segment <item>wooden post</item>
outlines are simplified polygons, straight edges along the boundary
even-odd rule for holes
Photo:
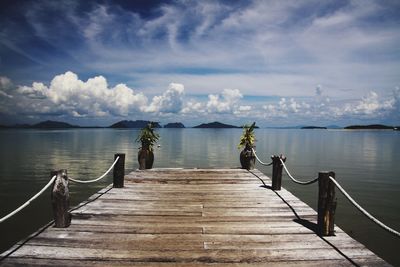
[[[284,163],[286,161],[286,157],[282,156],[277,156],[275,155],[271,157],[273,163],[272,178],[272,189],[276,191],[277,191],[281,190],[282,172],[283,166],[280,160],[281,158]]]
[[[124,186],[125,165],[125,154],[121,153],[119,153],[114,155],[114,162],[118,156],[120,158],[114,166],[113,171],[113,187],[116,188],[123,188]]]
[[[330,236],[334,235],[334,221],[335,213],[337,202],[335,195],[335,185],[329,178],[329,176],[335,178],[335,172],[319,172],[318,180],[319,186],[318,209],[318,225],[317,227],[318,235],[323,236]]]
[[[68,181],[67,170],[60,170],[51,172],[51,178],[56,174],[56,179],[54,182],[51,197],[54,216],[55,228],[66,228],[70,226],[71,220],[71,215],[69,212],[69,202],[70,198],[69,194]]]

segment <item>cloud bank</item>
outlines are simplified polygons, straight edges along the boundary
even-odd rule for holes
[[[75,73],[69,71],[64,74],[58,75],[53,78],[49,86],[39,82],[35,82],[30,86],[19,86],[17,91],[33,113],[64,113],[75,117],[92,116],[125,116],[134,111],[142,112],[147,104],[147,99],[143,94],[135,92],[124,84],[119,84],[114,87],[110,88],[107,83],[106,79],[102,76],[92,77],[85,82],[79,79]]]
[[[184,84],[170,83],[166,90],[160,95],[153,96],[151,100],[139,90],[135,90],[121,83],[111,87],[104,76],[97,76],[84,81],[80,80],[75,73],[69,71],[63,74],[56,75],[48,85],[41,82],[34,82],[30,85],[18,86],[13,84],[11,80],[6,77],[0,77],[0,102],[2,106],[1,112],[10,115],[18,115],[32,118],[46,116],[54,119],[83,118],[118,118],[131,119],[143,117],[150,117],[159,120],[179,120],[191,124],[195,121],[204,121],[208,117],[219,119],[225,119],[227,115],[231,120],[246,122],[254,119],[261,125],[267,125],[272,121],[282,121],[288,123],[309,123],[313,121],[324,121],[339,122],[343,120],[353,120],[364,119],[380,121],[391,120],[398,120],[400,112],[400,90],[397,86],[390,97],[381,97],[374,90],[359,99],[348,101],[333,99],[326,96],[320,85],[316,87],[314,96],[309,98],[282,97],[277,99],[258,101],[250,100],[237,89],[223,89],[220,94],[209,94],[207,99],[186,94]]]

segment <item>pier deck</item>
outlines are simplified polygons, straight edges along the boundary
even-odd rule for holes
[[[72,222],[69,228],[55,228],[50,226],[34,234],[30,239],[6,252],[2,256],[11,253],[7,258],[0,262],[0,266],[28,265],[49,266],[202,266],[206,265],[221,266],[355,266],[359,265],[378,266],[389,266],[387,263],[336,227],[336,236],[320,237],[315,234],[316,212],[285,189],[275,192],[262,184],[262,179],[267,186],[271,184],[270,179],[257,170],[249,171],[238,169],[153,169],[155,170],[133,172],[125,176],[125,188],[108,187],[98,192],[87,201],[72,211]]]

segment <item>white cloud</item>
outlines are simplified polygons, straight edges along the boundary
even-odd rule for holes
[[[184,84],[174,83],[170,83],[167,91],[163,93],[163,95],[154,97],[150,105],[146,110],[148,112],[172,113],[178,113],[182,110],[183,104],[184,88]]]
[[[10,79],[9,78],[4,76],[0,76],[0,89],[5,90],[10,89],[8,88],[12,87],[12,83]]]
[[[78,75],[70,71],[63,74],[55,76],[51,82],[49,87],[41,83],[35,82],[30,86],[20,86],[17,91],[21,94],[32,99],[46,99],[48,103],[52,105],[52,108],[47,106],[44,110],[48,112],[59,111],[61,110],[68,113],[73,116],[79,117],[86,116],[104,116],[108,115],[121,116],[125,116],[134,111],[143,111],[147,103],[147,98],[141,93],[136,93],[130,88],[123,84],[119,84],[110,89],[104,76],[99,76],[89,79],[85,82],[78,79]]]
[[[303,105],[295,101],[294,98],[290,98],[289,102],[288,100],[287,102],[286,98],[281,98],[281,100],[279,102],[279,108],[282,112],[289,113],[298,113],[301,107],[302,108],[306,105]]]
[[[243,96],[238,89],[224,89],[221,95],[214,94],[210,94],[208,97],[208,101],[206,106],[209,113],[232,113],[238,102]]]
[[[18,87],[17,92],[27,96],[28,97],[33,99],[34,98],[39,98],[37,99],[45,98],[49,89],[42,83],[37,82],[33,82],[32,86],[31,87],[27,86],[22,86]]]
[[[13,96],[8,94],[2,90],[0,90],[0,96],[6,97],[7,98],[11,98],[9,99],[13,98]]]
[[[8,77],[2,76],[0,76],[0,97],[10,98],[9,99],[13,98],[14,97],[7,92],[10,91],[13,86],[12,82],[11,81]]]
[[[111,105],[110,110],[114,110],[115,114],[126,116],[132,112],[139,112],[144,111],[147,104],[147,97],[140,93],[135,94],[133,90],[128,87],[124,84],[119,84],[111,89],[109,101],[109,105]]]
[[[49,85],[39,82],[35,82],[30,86],[21,86],[17,87],[6,77],[0,78],[0,95],[1,113],[12,114],[19,114],[24,116],[39,115],[58,117],[103,117],[107,118],[137,116],[145,118],[166,118],[186,122],[185,120],[195,121],[205,117],[217,120],[252,119],[262,122],[268,120],[288,125],[306,124],[330,121],[369,119],[376,121],[390,119],[398,122],[400,111],[400,88],[396,87],[390,96],[383,96],[375,91],[371,91],[363,97],[350,100],[343,100],[336,97],[328,98],[320,85],[316,87],[314,97],[293,97],[267,98],[266,102],[245,97],[239,89],[225,89],[219,94],[208,94],[208,98],[192,96],[185,97],[185,85],[178,83],[170,83],[166,91],[159,95],[154,96],[150,103],[144,93],[138,93],[123,83],[111,87],[103,76],[97,76],[82,82],[74,72],[67,72],[53,78]]]
[[[185,114],[194,114],[205,113],[205,107],[206,105],[197,101],[192,99],[185,102],[184,108],[182,109],[182,113]]]
[[[65,73],[55,76],[51,81],[49,85],[39,82],[33,82],[31,86],[20,86],[14,91],[19,100],[14,112],[29,114],[46,114],[56,116],[89,117],[121,116],[125,117],[134,114],[144,116],[147,114],[151,116],[156,115],[161,115],[166,116],[174,114],[192,115],[216,113],[221,114],[238,114],[251,111],[251,105],[238,105],[243,96],[238,89],[224,89],[221,94],[214,95],[210,94],[207,102],[202,102],[192,98],[186,100],[184,85],[179,83],[170,83],[167,90],[162,94],[153,97],[150,103],[144,94],[136,92],[124,84],[119,84],[113,87],[109,86],[107,80],[102,76],[97,76],[84,81],[80,80],[75,73],[69,71]]]
[[[350,116],[362,118],[381,118],[387,115],[395,109],[396,102],[395,93],[392,98],[384,100],[380,98],[376,92],[370,91],[366,96],[362,97],[362,99],[353,103],[347,103],[342,107],[334,107],[332,108],[337,116]]]
[[[351,122],[353,120],[365,119],[384,120],[390,118],[399,118],[399,94],[400,89],[396,88],[390,98],[381,98],[376,92],[372,91],[365,96],[358,100],[348,101],[332,101],[328,98],[324,96],[322,91],[313,98],[309,98],[303,101],[293,98],[282,98],[276,103],[263,104],[262,108],[265,113],[259,113],[257,117],[264,118],[285,118],[296,123],[302,122],[307,124],[311,121],[323,121],[332,120],[336,121],[347,120]]]
[[[368,114],[372,114],[379,110],[381,107],[381,105],[378,99],[378,94],[372,91],[367,95],[368,96],[363,97],[361,101],[356,106],[352,108],[352,111],[355,113]]]
[[[378,95],[378,93],[371,91],[359,100],[353,101],[347,101],[342,104],[343,105],[328,103],[328,111],[327,115],[335,117],[339,119],[344,118],[356,120],[362,119],[379,120],[383,120],[392,119],[394,124],[399,118],[399,100],[397,94],[397,89],[395,89],[392,96],[388,98],[383,98]]]
[[[256,111],[253,111],[253,107],[250,105],[239,105],[241,106],[237,106],[233,112],[233,114],[239,118],[242,118],[250,116],[255,116]]]
[[[239,106],[239,109],[237,110],[242,111],[248,111],[252,110],[252,107],[248,105],[244,105],[246,106]]]

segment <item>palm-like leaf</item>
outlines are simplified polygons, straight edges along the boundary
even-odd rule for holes
[[[142,147],[144,146],[148,146],[151,151],[153,146],[159,139],[159,134],[155,132],[154,133],[153,124],[151,123],[149,123],[146,127],[142,128],[137,138],[136,137],[136,142],[138,142],[142,143]]]
[[[255,122],[253,122],[250,126],[248,125],[244,125],[243,128],[243,132],[241,138],[240,136],[240,141],[238,146],[239,150],[240,148],[248,146],[253,147],[256,140],[255,139],[254,128],[255,130]]]

